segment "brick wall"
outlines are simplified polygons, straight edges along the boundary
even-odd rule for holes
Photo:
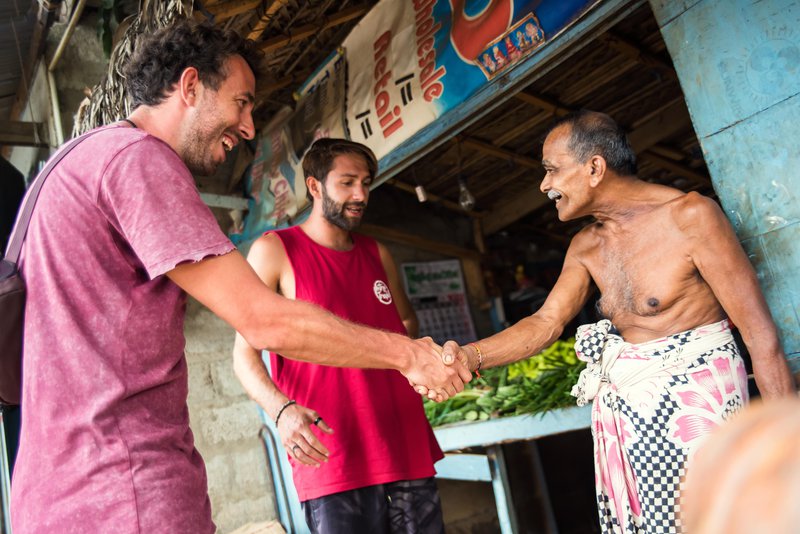
[[[231,355],[234,336],[234,330],[197,302],[189,299],[185,328],[187,342],[186,353],[189,369],[189,406],[192,429],[197,447],[206,463],[213,518],[220,533],[228,533],[249,522],[265,521],[276,517],[274,497],[264,449],[258,436],[261,422],[256,406],[247,396],[233,373]]]

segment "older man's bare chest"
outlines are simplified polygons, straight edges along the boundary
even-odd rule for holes
[[[689,255],[685,238],[669,218],[658,214],[638,218],[624,228],[612,231],[599,225],[595,231],[594,244],[586,253],[583,259],[601,293],[601,298],[598,304],[599,311],[606,317],[614,321],[632,316],[644,318],[658,316],[673,308],[697,284],[703,284]]]

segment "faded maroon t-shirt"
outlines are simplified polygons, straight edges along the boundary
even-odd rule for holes
[[[183,332],[185,293],[164,275],[178,264],[228,252],[234,248],[199,197],[191,174],[170,146],[138,129],[112,126],[82,142],[57,167],[42,189],[24,245],[21,266],[28,290],[25,323],[21,444],[12,482],[11,516],[15,534],[84,532],[125,534],[160,532],[196,534],[214,532],[203,461],[194,447],[186,402],[188,385]]]

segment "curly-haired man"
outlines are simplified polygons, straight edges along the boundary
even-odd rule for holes
[[[351,324],[309,303],[284,299],[265,285],[218,227],[212,214],[199,197],[190,171],[211,174],[241,140],[254,138],[253,110],[257,56],[250,42],[208,26],[185,21],[155,33],[139,45],[126,74],[135,109],[125,121],[96,130],[57,164],[39,198],[23,248],[21,267],[28,289],[24,343],[22,444],[15,467],[12,496],[12,523],[15,534],[50,532],[179,533],[213,533],[204,465],[194,446],[186,404],[187,374],[182,327],[187,292],[237,329],[253,346],[328,365],[399,369],[412,383],[430,386],[443,398],[460,390],[470,374],[463,368],[452,371],[442,366],[438,348],[429,340],[416,340]]]

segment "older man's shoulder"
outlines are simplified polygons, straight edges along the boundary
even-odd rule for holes
[[[574,253],[579,253],[594,249],[599,244],[601,239],[599,233],[602,232],[603,226],[601,222],[597,221],[594,221],[587,225],[575,234],[572,239],[570,245],[570,250]]]
[[[669,203],[670,207],[670,212],[677,225],[682,228],[693,227],[714,221],[724,216],[720,207],[713,199],[695,192],[688,192],[676,198]]]

